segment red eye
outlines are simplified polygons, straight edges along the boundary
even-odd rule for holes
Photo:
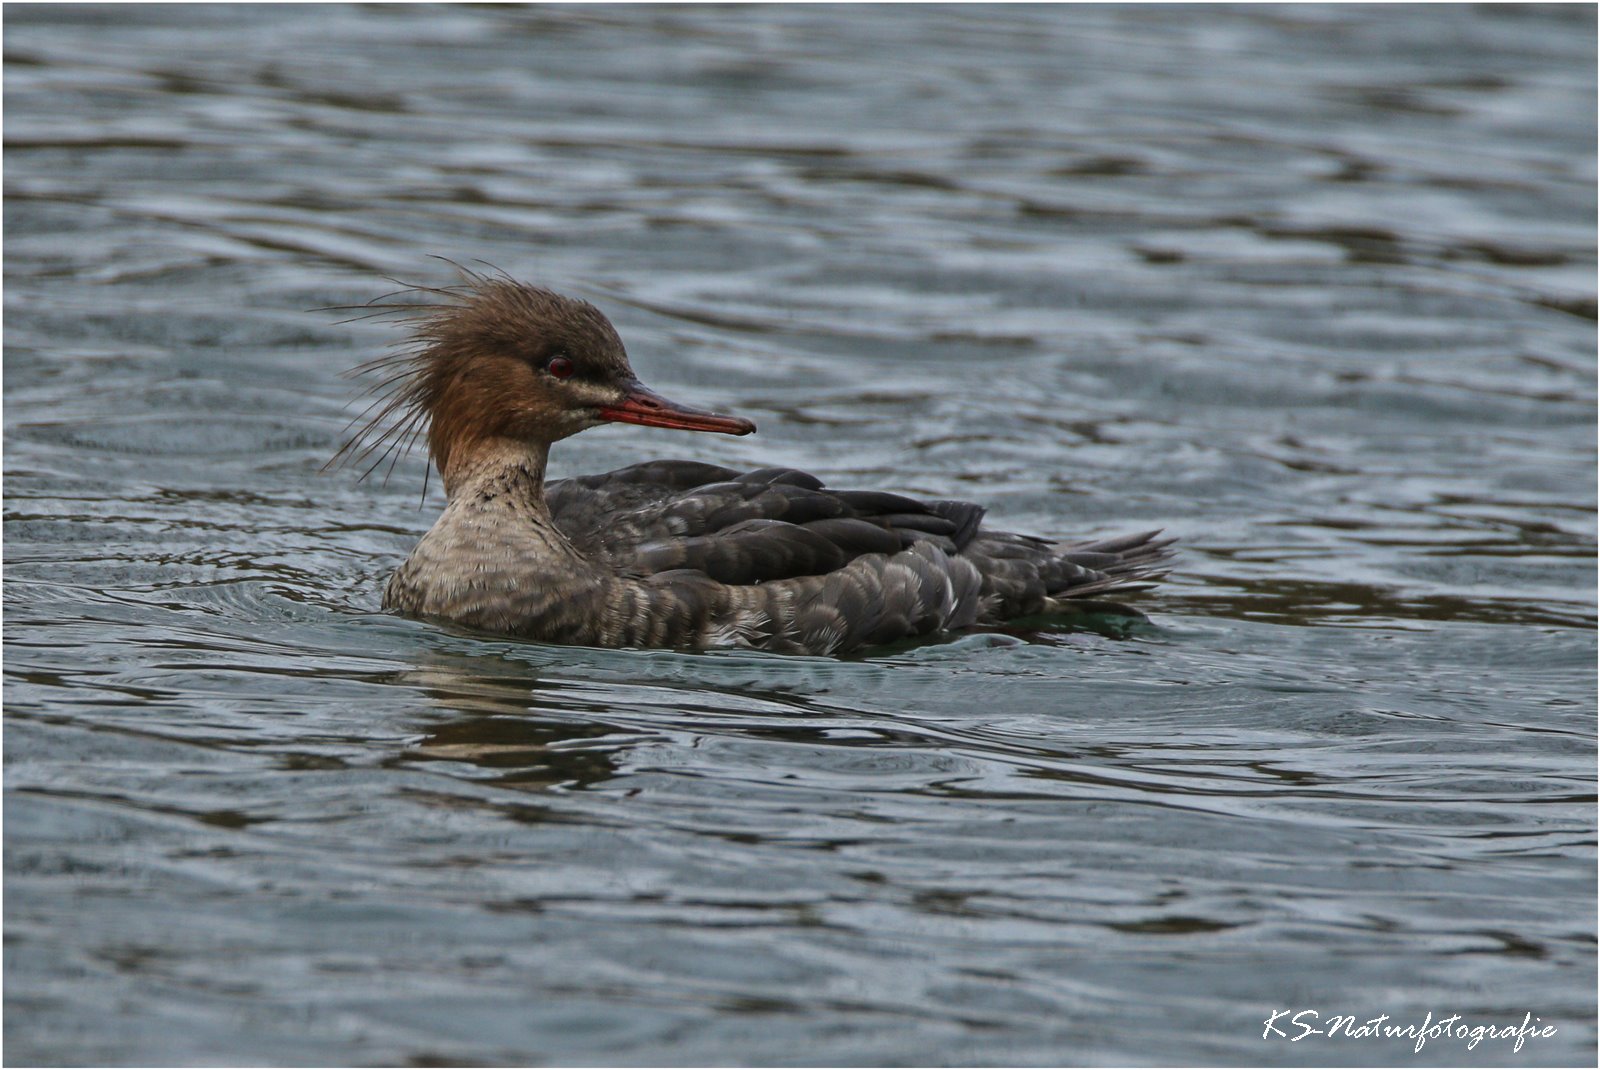
[[[573,363],[569,358],[562,356],[555,356],[548,361],[545,369],[552,377],[563,380],[571,377],[575,369]]]

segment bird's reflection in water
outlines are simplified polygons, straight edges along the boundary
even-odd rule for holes
[[[502,657],[435,653],[399,682],[418,688],[448,719],[429,717],[421,737],[388,764],[402,765],[449,763],[452,776],[531,792],[555,788],[580,789],[618,775],[617,754],[640,738],[638,732],[606,721],[603,715],[616,712],[615,705],[595,701],[582,685],[539,678],[536,667]]]
[[[1074,634],[1089,633],[1113,639],[1126,639],[1154,633],[1158,630],[1149,617],[1139,610],[1117,602],[1084,600],[1078,603],[1070,603],[1049,614],[1015,620],[992,630],[1030,641],[1050,642],[1055,637]]]
[[[564,679],[547,674],[537,662],[504,655],[436,651],[396,682],[426,696],[431,707],[423,714],[419,737],[386,764],[427,768],[462,781],[529,792],[577,791],[625,776],[628,751],[679,733],[697,735],[705,728],[806,742],[820,739],[813,717],[841,713],[801,684],[798,691],[762,688],[741,672],[720,687],[708,686],[711,674],[730,671],[738,663],[709,655],[685,655],[706,668],[691,691],[663,686],[661,681],[622,683]],[[1115,603],[1085,601],[1081,607],[982,631],[1028,642],[1057,643],[1087,632],[1121,640],[1149,633],[1155,626],[1140,611]],[[791,659],[762,653],[757,675],[772,677],[780,669],[809,671],[824,692],[827,665],[845,672],[894,672],[893,659],[907,648],[959,641],[960,634],[948,634],[876,650],[877,658]],[[628,652],[604,652],[606,658],[629,658]],[[562,648],[532,647],[543,655]]]

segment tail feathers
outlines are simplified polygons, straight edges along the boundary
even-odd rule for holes
[[[1154,531],[1132,535],[1055,545],[1004,533],[980,532],[964,553],[982,573],[986,620],[996,621],[1048,611],[1064,600],[1133,592],[1154,587],[1166,573],[1176,539]]]
[[[1072,568],[1064,584],[1050,586],[1049,594],[1054,599],[1077,598],[1116,592],[1128,592],[1153,588],[1170,570],[1169,562],[1175,553],[1176,536],[1161,537],[1162,531],[1154,531],[1093,541],[1065,544],[1055,547],[1056,560]]]

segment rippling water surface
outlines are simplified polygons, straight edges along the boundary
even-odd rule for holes
[[[5,1041],[11,1063],[1592,1063],[1595,1052],[1595,32],[1593,8],[759,8],[7,7],[5,31]],[[309,311],[452,275],[435,253],[589,295],[615,318],[642,375],[665,392],[755,418],[763,433],[745,440],[610,427],[562,444],[557,475],[669,454],[734,465],[797,464],[837,483],[981,499],[1003,526],[1066,537],[1166,526],[1184,539],[1179,572],[1139,606],[1151,623],[1061,618],[841,660],[585,650],[490,640],[382,615],[380,585],[440,507],[413,456],[385,483],[321,471],[354,407],[342,371],[393,341],[393,329]],[[1500,1024],[1534,1014],[1558,1031],[1513,1052],[1510,1041],[1262,1040],[1268,1013],[1303,1009]]]

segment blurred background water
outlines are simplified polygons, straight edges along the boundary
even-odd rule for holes
[[[5,7],[5,1042],[9,1063],[1583,1064],[1595,1059],[1595,20],[1593,7]],[[582,650],[492,640],[381,615],[381,583],[439,509],[413,456],[385,482],[320,471],[356,408],[340,372],[394,341],[394,329],[310,311],[453,276],[433,255],[476,261],[595,300],[616,320],[643,378],[674,397],[755,418],[763,433],[739,440],[610,427],[562,444],[557,476],[661,456],[810,468],[832,483],[983,500],[999,525],[1065,538],[1164,526],[1184,539],[1178,573],[1140,605],[1147,628],[1052,620],[843,660]],[[1279,1009],[1503,1024],[1533,1013],[1558,1032],[1524,1044],[1263,1038],[1263,1018]]]

